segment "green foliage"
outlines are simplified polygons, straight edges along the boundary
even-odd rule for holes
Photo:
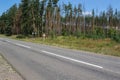
[[[77,30],[74,34],[74,36],[76,36],[78,38],[82,36],[81,32]]]
[[[114,38],[112,37],[116,36],[116,30],[112,28],[108,29],[108,34],[107,34],[109,38]]]
[[[106,37],[105,36],[104,29],[100,27],[96,27],[95,30],[95,34],[92,35],[95,35],[97,39],[101,39]]]
[[[25,36],[21,34],[20,34],[15,37],[21,39],[25,38]]]
[[[62,35],[65,36],[69,36],[70,34],[66,29],[62,29]]]
[[[4,34],[4,30],[5,32],[4,28],[5,27],[0,26],[0,34]]]
[[[6,36],[11,36],[12,34],[12,28],[11,27],[7,27],[6,26],[5,31]]]
[[[54,31],[51,31],[50,34],[51,39],[57,38],[56,37],[56,35]]]
[[[120,32],[116,32],[114,36],[112,37],[113,41],[114,39],[115,41],[120,43]]]
[[[99,27],[95,27],[94,31],[90,33],[86,34],[87,39],[88,38],[97,39],[104,39],[105,37],[105,33],[103,28]]]
[[[58,2],[61,0],[21,0],[21,2],[19,6],[17,7],[16,3],[0,16],[0,33],[3,34],[5,33],[7,35],[17,34],[21,34],[27,36],[32,35],[32,32],[36,32],[37,35],[35,36],[41,36],[43,32],[51,36],[51,38],[56,38],[56,35],[69,36],[75,36],[75,37],[84,39],[87,38],[96,39],[100,39],[109,38],[119,42],[120,38],[120,31],[115,29],[115,28],[120,26],[120,11],[115,10],[111,7],[113,6],[109,6],[107,10],[102,12],[101,13],[100,15],[96,15],[96,13],[93,8],[92,13],[92,15],[85,15],[87,16],[82,15],[82,10],[83,12],[82,5],[83,4],[78,4],[78,6],[74,6],[74,8],[71,3],[65,4],[63,2],[63,6],[58,6]]]
[[[57,4],[59,0],[52,0],[54,6],[57,6]]]
[[[23,26],[22,29],[22,34],[26,36],[29,36],[27,35],[32,34],[33,30],[33,28],[31,26],[27,25],[25,26]]]
[[[22,0],[21,3],[22,1],[21,6],[22,11],[22,15],[21,18],[22,16],[21,25],[22,29],[21,27],[22,30],[22,32],[25,36],[26,35],[30,34],[31,31],[29,31],[31,26],[30,27],[30,23],[31,25],[30,20],[29,7],[29,0]]]

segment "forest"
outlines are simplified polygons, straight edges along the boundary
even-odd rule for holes
[[[36,37],[41,37],[44,32],[46,35],[51,37],[54,38],[57,36],[74,36],[78,38],[81,37],[83,37],[95,39],[102,39],[109,38],[117,42],[120,42],[120,11],[116,10],[118,9],[113,9],[111,5],[110,4],[106,10],[107,11],[102,11],[99,13],[97,13],[97,10],[90,10],[92,11],[91,14],[86,15],[84,14],[85,10],[85,6],[83,4],[79,3],[79,5],[73,6],[72,3],[64,4],[66,3],[59,4],[59,0],[21,0],[21,2],[19,5],[15,4],[9,8],[9,9],[0,16],[0,34],[4,34],[8,36],[15,35],[22,35],[30,37],[34,35]]]

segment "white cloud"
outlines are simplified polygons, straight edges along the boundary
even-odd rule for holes
[[[88,11],[84,12],[81,13],[84,15],[92,15],[92,12]]]

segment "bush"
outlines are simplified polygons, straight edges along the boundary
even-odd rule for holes
[[[68,30],[64,29],[62,29],[62,36],[69,36],[70,34]]]
[[[86,34],[87,39],[88,38],[97,39],[104,39],[105,38],[105,34],[104,30],[100,27],[95,27],[94,31],[91,32]]]
[[[33,38],[33,35],[28,35],[27,37],[29,38]]]
[[[110,28],[108,31],[108,37],[110,38],[112,38],[117,35],[115,34],[117,33],[115,29]]]
[[[80,31],[76,31],[74,34],[74,36],[76,36],[78,38],[82,36]]]
[[[17,35],[16,38],[22,39],[26,37],[25,36],[20,34],[21,35]]]
[[[52,39],[56,38],[56,35],[54,31],[50,31],[50,36]]]
[[[120,34],[116,34],[118,35],[112,37],[113,41],[114,39],[115,41],[120,43]]]

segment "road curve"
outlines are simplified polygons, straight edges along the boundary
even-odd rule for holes
[[[0,53],[4,54],[3,55],[16,69],[26,80],[120,80],[120,58],[118,57],[107,56],[95,54],[87,52],[74,50],[67,49],[56,47],[39,44],[32,43],[28,42],[19,41],[11,39],[5,38],[0,38]]]

